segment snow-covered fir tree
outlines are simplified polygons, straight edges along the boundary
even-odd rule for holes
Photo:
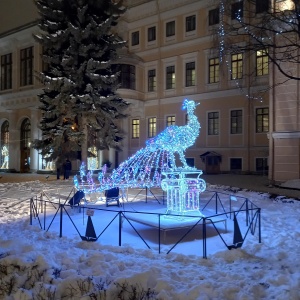
[[[40,16],[39,26],[42,32],[35,37],[43,48],[43,62],[46,67],[40,75],[45,87],[39,97],[43,114],[40,126],[42,133],[42,139],[34,141],[34,147],[39,150],[43,156],[50,160],[56,160],[59,164],[67,157],[73,160],[80,157],[84,162],[87,158],[87,151],[88,147],[94,146],[100,149],[114,148],[119,149],[122,138],[122,133],[117,120],[126,117],[126,109],[129,104],[117,95],[116,91],[118,87],[118,74],[116,68],[112,67],[118,58],[117,50],[124,47],[125,43],[116,33],[115,27],[119,18],[125,11],[122,1],[100,0],[35,0]]]

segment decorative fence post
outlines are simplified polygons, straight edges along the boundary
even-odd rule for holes
[[[62,225],[63,219],[63,209],[64,205],[62,204],[59,205],[60,209],[60,235],[58,236],[62,237],[62,229],[63,223]]]

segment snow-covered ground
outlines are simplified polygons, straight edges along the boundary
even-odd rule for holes
[[[59,215],[54,221],[52,226],[48,232],[40,229],[37,220],[33,220],[33,225],[29,225],[29,208],[28,199],[34,195],[39,195],[42,190],[60,194],[62,188],[65,194],[70,193],[70,187],[50,185],[44,182],[35,181],[19,183],[0,183],[0,299],[14,299],[18,300],[37,299],[159,299],[167,300],[226,299],[280,299],[300,300],[300,262],[299,258],[300,248],[300,202],[290,198],[281,197],[273,198],[269,194],[229,188],[239,200],[233,204],[238,207],[240,203],[239,197],[246,197],[261,209],[261,222],[262,242],[258,242],[257,228],[254,235],[248,234],[241,249],[227,250],[219,236],[211,228],[208,232],[208,259],[202,257],[202,249],[201,228],[197,229],[192,235],[166,254],[181,233],[177,230],[167,231],[165,240],[162,237],[161,254],[158,253],[157,230],[143,225],[136,225],[146,238],[151,249],[147,248],[128,224],[123,226],[122,247],[118,246],[118,224],[112,224],[111,229],[96,242],[83,242],[70,222],[64,221],[63,238],[59,238]],[[147,202],[125,203],[125,209],[151,211],[165,208],[154,199]],[[87,217],[76,209],[69,208],[68,212],[82,233],[86,227]],[[102,211],[99,219],[97,210],[92,218],[98,235],[98,220],[104,221],[116,212]],[[226,241],[232,238],[232,220],[227,220],[228,232],[225,231],[222,223],[218,223],[218,228]],[[209,190],[228,193],[228,186],[209,186]],[[104,209],[106,205],[100,204],[96,207]],[[48,211],[50,217],[55,211],[53,206],[53,211]],[[203,201],[210,197],[203,195]],[[245,229],[242,224],[241,229],[243,233]],[[117,208],[109,207],[112,211]]]

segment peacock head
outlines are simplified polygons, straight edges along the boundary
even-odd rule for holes
[[[189,112],[193,112],[195,109],[198,104],[199,106],[199,103],[195,103],[195,101],[186,99],[183,101],[182,108],[184,111],[185,109]]]

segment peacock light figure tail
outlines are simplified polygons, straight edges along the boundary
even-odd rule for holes
[[[146,143],[146,147],[141,149],[124,162],[119,165],[119,167],[113,170],[110,176],[106,176],[106,166],[99,174],[98,178],[99,184],[98,191],[106,190],[115,187],[160,187],[162,178],[161,173],[183,170],[197,170],[187,165],[184,154],[185,150],[189,147],[193,145],[200,132],[200,124],[195,114],[195,110],[197,105],[194,101],[185,99],[183,103],[182,108],[187,110],[188,122],[185,126],[179,126],[173,125],[168,127],[162,132],[155,137],[150,139]],[[178,154],[182,166],[177,166],[176,154]]]

